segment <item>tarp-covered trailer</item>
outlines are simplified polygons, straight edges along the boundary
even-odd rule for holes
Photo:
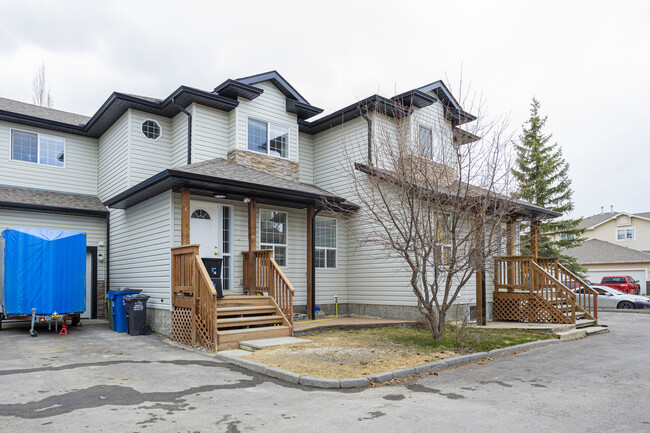
[[[35,321],[53,323],[58,327],[58,323],[70,319],[73,325],[80,325],[80,315],[86,308],[86,234],[81,232],[41,229],[19,228],[8,228],[3,230],[0,239],[0,327],[2,320],[32,320],[31,336],[37,335],[33,325]]]

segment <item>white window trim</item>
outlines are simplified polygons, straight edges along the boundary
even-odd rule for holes
[[[636,232],[635,227],[626,227],[620,228],[620,227],[615,229],[615,240],[618,242],[632,241],[636,240]],[[625,238],[623,239],[619,239],[618,236],[619,231],[624,231],[625,233]],[[627,238],[627,231],[628,231],[631,230],[632,232],[632,238]]]
[[[288,268],[289,262],[289,213],[286,211],[268,208],[259,208],[257,216],[257,245],[258,249],[261,249],[262,242],[261,241],[261,214],[263,211],[272,212],[280,212],[286,215],[286,244],[271,244],[277,246],[284,246],[286,250],[286,258],[284,266],[277,264],[284,269]]]
[[[140,124],[140,132],[146,140],[153,141],[159,141],[163,134],[163,129],[159,122],[157,120],[150,118],[145,118]],[[145,122],[148,122],[146,121],[151,121],[157,124],[160,130],[160,133],[158,137],[154,139],[147,137],[144,133],[142,129]]]
[[[246,137],[245,150],[251,152],[285,160],[290,160],[290,149],[291,131],[291,127],[287,125],[273,122],[250,116],[246,117]],[[249,149],[248,145],[249,127],[249,120],[254,120],[259,122],[266,123],[267,127],[267,152],[265,153],[258,152],[254,150]],[[273,125],[282,127],[287,129],[287,157],[284,157],[270,154],[270,126]]]
[[[425,123],[416,122],[416,128],[418,152],[417,151],[418,156],[424,159],[448,166],[450,162],[450,151],[447,144],[441,135],[439,136],[440,140],[437,141],[439,148],[436,148],[436,131],[440,131],[443,126],[434,127],[433,125]],[[427,157],[420,154],[420,128],[428,129],[431,133],[431,156]]]
[[[316,246],[314,241],[314,250],[321,249],[326,251],[329,250],[333,250],[336,252],[335,256],[335,260],[334,267],[320,267],[316,266],[315,268],[321,270],[334,270],[338,269],[338,228],[338,219],[331,217],[321,217],[317,216],[315,220],[322,219],[334,220],[335,224],[335,248],[329,247],[320,247]],[[327,265],[327,257],[325,257],[326,263]],[[315,226],[314,229],[315,231]]]
[[[14,128],[10,128],[9,141],[10,141],[9,152],[9,159],[11,162],[31,165],[37,164],[36,165],[58,169],[66,169],[67,153],[67,141],[65,137],[56,135],[39,133],[39,132]],[[13,158],[13,131],[24,132],[24,133],[35,134],[37,135],[37,158],[36,162],[25,161],[16,159]],[[41,150],[40,139],[41,135],[49,136],[59,138],[63,140],[63,149],[64,157],[63,166],[59,166],[41,163],[40,160]]]

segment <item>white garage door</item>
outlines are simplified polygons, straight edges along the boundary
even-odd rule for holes
[[[587,271],[587,278],[595,283],[600,283],[601,279],[606,276],[630,276],[638,280],[641,288],[641,294],[646,294],[646,278],[644,270],[635,271],[629,270],[623,271]]]

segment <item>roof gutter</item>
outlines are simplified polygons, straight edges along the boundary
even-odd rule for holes
[[[175,96],[172,96],[171,101],[172,105],[173,105],[181,111],[186,114],[188,119],[187,134],[188,134],[187,141],[187,163],[188,165],[192,163],[191,160],[191,147],[192,125],[192,117],[191,113],[181,106],[175,102]]]

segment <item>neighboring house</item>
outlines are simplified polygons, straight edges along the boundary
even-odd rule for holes
[[[351,231],[368,224],[357,216],[351,179],[345,175],[346,149],[365,163],[373,124],[392,121],[389,116],[378,114],[376,108],[396,107],[396,100],[375,95],[311,122],[306,120],[320,113],[276,71],[224,82],[210,92],[182,86],[162,100],[114,92],[91,118],[0,98],[0,227],[39,227],[78,230],[88,232],[88,310],[94,318],[102,315],[106,288],[127,287],[141,289],[149,298],[149,321],[156,332],[171,334],[173,304],[171,248],[186,244],[198,244],[201,258],[223,258],[225,289],[240,294],[244,289],[244,252],[253,249],[271,249],[275,260],[295,289],[294,310],[302,313],[315,305],[332,312],[337,298],[342,312],[389,317],[418,317],[417,302],[408,283],[408,274],[401,261],[387,260],[385,250],[357,249]],[[463,111],[444,84],[438,81],[398,96],[412,115],[413,126],[431,134],[430,118],[450,129],[475,118]],[[481,282],[469,281],[457,302],[465,309],[475,304]],[[523,203],[522,214],[527,218],[554,217],[554,213]],[[485,307],[490,315],[492,300],[488,274]],[[428,154],[445,152],[430,140]],[[335,204],[339,212],[328,212],[325,205]]]
[[[579,263],[587,269],[587,278],[595,283],[599,283],[604,276],[624,276],[629,275],[640,281],[641,294],[650,293],[650,254],[609,242],[597,239],[589,239],[580,246],[563,251],[562,253],[575,257]]]
[[[641,251],[650,252],[650,212],[639,213],[617,212],[610,212],[595,215],[585,218],[581,222],[580,227],[587,229],[584,236],[588,239],[596,239],[612,243],[616,245]]]

